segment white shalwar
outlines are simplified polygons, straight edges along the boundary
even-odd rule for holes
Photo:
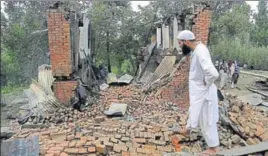
[[[189,89],[190,99],[189,116],[186,128],[189,129],[197,128],[199,125],[206,142],[209,147],[215,147],[219,145],[219,140],[217,127],[217,123],[219,118],[217,88],[214,82],[219,76],[219,74],[212,62],[210,54],[206,46],[199,42],[195,49],[191,55],[191,60],[189,76]],[[206,86],[204,83],[205,80]]]

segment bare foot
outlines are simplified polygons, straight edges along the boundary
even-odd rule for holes
[[[217,152],[219,152],[219,148],[217,147],[211,147],[206,150],[202,152],[200,156],[211,156],[216,155]]]
[[[185,128],[185,129],[180,130],[179,133],[185,136],[189,135],[190,134],[190,130],[189,130]]]

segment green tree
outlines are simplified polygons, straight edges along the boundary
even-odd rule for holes
[[[259,46],[267,46],[268,44],[268,2],[263,0],[260,0],[258,6],[258,13],[256,14],[254,14],[255,24],[253,28],[252,35],[252,41],[258,45]]]
[[[211,44],[216,44],[221,41],[222,38],[227,38],[231,40],[240,39],[241,39],[243,43],[248,43],[249,39],[249,30],[251,29],[252,25],[250,22],[250,17],[251,13],[250,6],[244,3],[245,4],[237,4],[233,5],[231,9],[217,18],[212,20],[212,29],[211,36],[210,41],[211,39]]]

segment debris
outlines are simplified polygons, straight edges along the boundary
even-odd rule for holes
[[[109,116],[124,116],[126,112],[127,108],[127,104],[114,103],[113,102],[110,106],[108,111],[104,111],[104,115],[105,114]]]
[[[38,128],[47,128],[50,126],[43,124],[38,123],[40,124],[35,124],[25,123],[27,124],[23,124],[22,127],[23,128],[33,129]]]
[[[14,139],[2,142],[1,143],[1,154],[2,156],[11,155],[21,155],[34,156],[39,155],[39,138],[38,136],[34,136],[32,137],[20,139]]]
[[[1,135],[0,133],[1,140],[4,139],[8,139],[12,137],[15,133],[16,132],[14,132],[9,128],[11,127],[1,127]]]
[[[100,90],[104,91],[110,86],[108,84],[104,83],[100,85]]]
[[[243,101],[241,102],[247,103],[251,105],[256,106],[262,103],[263,102],[262,97],[261,95],[254,93],[252,94],[251,94],[246,95],[242,96],[237,97]]]
[[[246,155],[259,152],[266,151],[268,150],[268,142],[263,142],[255,145],[251,145],[239,148],[235,148],[233,149],[220,151],[220,152],[216,154],[218,155],[223,156],[228,156],[230,155],[235,156]]]
[[[126,74],[125,74],[118,79],[117,78],[116,74],[112,73],[109,73],[107,78],[106,81],[107,79],[107,84],[111,85],[112,84],[131,84],[129,83],[133,80],[133,76]]]
[[[118,83],[121,83],[130,84],[133,79],[133,76],[126,74],[125,74],[118,79]]]
[[[259,91],[251,88],[249,88],[247,89],[253,92],[257,93],[264,96],[268,98],[268,93]]]

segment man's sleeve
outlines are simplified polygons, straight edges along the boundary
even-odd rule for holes
[[[202,49],[201,49],[197,52],[198,60],[204,72],[205,77],[204,78],[205,81],[207,86],[208,86],[212,85],[217,78],[218,78],[219,74],[217,70],[213,64],[211,60],[211,57],[207,48],[206,47],[202,47]]]

